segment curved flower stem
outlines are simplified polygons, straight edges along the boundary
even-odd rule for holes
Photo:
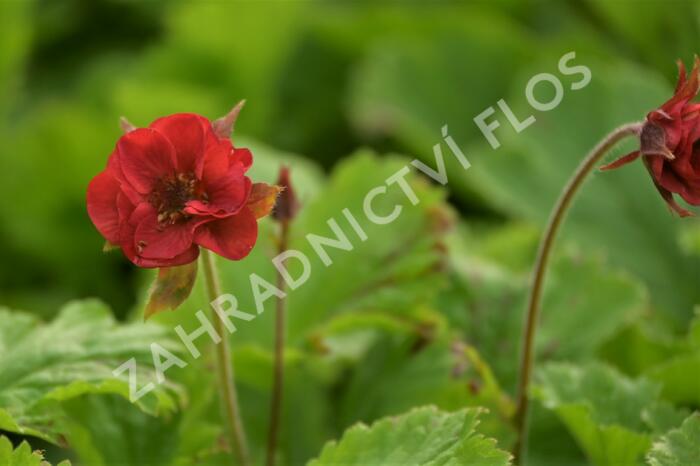
[[[563,189],[550,216],[544,233],[540,242],[531,285],[528,306],[522,340],[522,347],[517,395],[517,407],[515,415],[515,422],[518,436],[518,440],[515,448],[516,461],[521,460],[524,456],[527,439],[527,423],[529,404],[528,392],[532,373],[534,358],[534,348],[536,329],[539,318],[542,290],[549,258],[556,236],[574,197],[584,181],[602,158],[617,142],[630,135],[639,134],[642,124],[637,122],[623,125],[613,131],[602,140],[582,161]]]
[[[274,466],[275,462],[275,455],[280,426],[283,396],[284,368],[284,352],[286,325],[286,298],[279,298],[277,302],[276,312],[275,335],[274,369],[273,380],[273,390],[271,402],[267,450],[266,466]],[[289,232],[289,221],[284,220],[280,222],[279,253],[284,252],[287,248]],[[280,272],[277,270],[277,287],[284,292],[285,282]]]
[[[240,415],[240,411],[234,377],[234,373],[228,336],[223,321],[214,313],[213,321],[215,330],[221,337],[221,342],[215,345],[216,353],[216,365],[221,401],[224,408],[225,419],[229,436],[229,441],[237,456],[238,462],[241,466],[250,466],[251,464],[245,433]],[[213,254],[202,247],[201,251],[202,263],[206,281],[207,291],[210,302],[215,300],[222,294]]]

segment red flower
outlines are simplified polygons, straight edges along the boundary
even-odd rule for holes
[[[700,205],[700,141],[700,103],[691,103],[699,88],[700,60],[697,56],[689,77],[682,62],[678,62],[679,76],[674,96],[659,108],[650,112],[647,116],[640,133],[640,149],[625,156],[602,168],[604,170],[616,168],[631,162],[641,156],[658,190],[671,209],[683,217],[693,215],[676,203],[673,195],[677,194],[691,205]]]
[[[148,128],[133,129],[119,139],[105,169],[92,180],[87,190],[87,210],[95,226],[108,242],[120,247],[129,260],[140,267],[167,267],[185,264],[196,260],[201,246],[232,260],[242,259],[252,250],[257,238],[257,218],[266,214],[248,203],[253,187],[251,181],[245,174],[252,163],[252,155],[248,149],[234,148],[229,138],[204,117],[193,114],[176,114],[155,120]]]

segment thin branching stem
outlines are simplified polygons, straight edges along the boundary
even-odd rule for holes
[[[586,178],[593,170],[607,152],[622,139],[631,135],[639,134],[643,123],[631,123],[619,127],[605,137],[582,161],[563,189],[550,216],[544,233],[541,239],[534,269],[523,333],[520,370],[517,393],[517,405],[515,417],[515,422],[518,438],[515,449],[516,461],[522,461],[525,455],[527,440],[527,426],[529,406],[529,390],[534,361],[534,349],[537,325],[541,308],[541,301],[542,291],[550,256],[556,236],[576,194]]]

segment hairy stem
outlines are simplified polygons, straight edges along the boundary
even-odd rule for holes
[[[278,298],[276,309],[275,338],[273,388],[271,401],[269,425],[266,466],[274,466],[276,455],[275,457],[280,427],[283,397],[284,377],[284,353],[286,326],[286,298]],[[289,230],[289,221],[283,220],[280,225],[279,249],[279,253],[283,252],[287,249]],[[277,287],[284,292],[285,282],[280,272],[277,270]]]
[[[240,415],[240,410],[235,383],[233,365],[228,336],[223,321],[215,313],[213,319],[215,331],[221,336],[221,342],[215,345],[216,355],[216,366],[221,400],[224,410],[224,418],[229,436],[229,441],[241,466],[251,466],[249,452],[245,433]],[[213,254],[207,250],[202,248],[201,253],[202,263],[206,281],[207,291],[210,302],[218,298],[222,293]]]
[[[541,239],[534,269],[530,291],[525,324],[523,332],[521,357],[517,396],[517,407],[515,417],[518,440],[515,450],[516,460],[523,461],[527,440],[527,425],[529,406],[529,387],[533,369],[535,336],[540,312],[542,291],[551,251],[558,232],[573,199],[584,181],[607,152],[620,140],[631,135],[639,134],[642,123],[630,123],[617,128],[609,134],[595,147],[587,154],[565,186],[559,197],[555,206],[551,213],[544,233]]]

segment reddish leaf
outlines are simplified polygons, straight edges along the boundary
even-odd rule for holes
[[[269,185],[265,183],[255,183],[252,187],[251,193],[246,206],[251,210],[257,219],[267,216],[271,212],[275,205],[278,195],[283,190],[279,186],[273,185]]]
[[[145,310],[144,317],[145,320],[158,313],[168,310],[174,310],[188,298],[195,283],[197,272],[197,260],[190,263],[180,266],[160,268],[157,277],[152,286],[148,303]]]

